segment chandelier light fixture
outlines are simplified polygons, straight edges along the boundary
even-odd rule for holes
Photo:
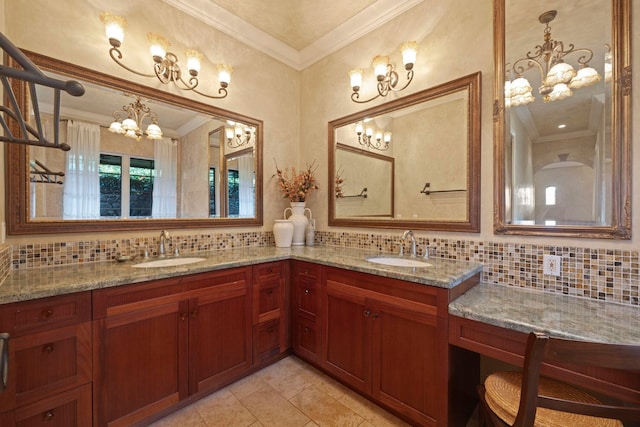
[[[202,54],[195,49],[188,49],[185,53],[188,76],[184,76],[181,68],[178,63],[178,57],[173,53],[166,51],[171,44],[164,36],[149,32],[147,36],[150,43],[150,50],[153,60],[153,74],[139,72],[125,65],[122,61],[123,55],[120,49],[124,38],[124,32],[127,22],[124,18],[106,12],[100,13],[100,19],[105,26],[105,32],[111,46],[109,53],[111,57],[118,65],[135,74],[146,77],[156,77],[164,84],[174,83],[179,89],[193,92],[208,98],[220,99],[227,97],[227,90],[233,69],[225,64],[217,64],[219,85],[218,94],[214,95],[203,93],[197,89],[199,82],[198,77],[201,65]]]
[[[404,67],[407,73],[406,77],[407,81],[403,87],[398,88],[399,77],[394,66],[390,62],[388,56],[383,56],[379,55],[373,58],[372,64],[377,81],[377,90],[378,94],[366,100],[359,100],[359,92],[362,84],[363,74],[363,70],[359,68],[349,71],[350,79],[353,92],[351,96],[352,101],[359,103],[365,103],[373,100],[381,96],[383,97],[392,91],[400,91],[405,89],[412,81],[414,74],[413,67],[415,63],[417,54],[417,41],[410,41],[402,44],[401,49]]]
[[[225,127],[225,133],[227,141],[227,145],[232,148],[237,148],[250,143],[252,136],[253,132],[253,128],[249,126],[244,126],[239,123],[229,123],[232,127]]]
[[[513,81],[507,80],[505,84],[505,107],[524,105],[535,101],[530,82],[522,75],[531,69],[537,69],[540,74],[541,85],[538,89],[539,94],[543,97],[544,102],[562,100],[567,98],[573,94],[572,90],[588,86],[600,81],[601,77],[595,69],[589,66],[589,62],[593,57],[593,50],[586,48],[576,48],[570,43],[565,51],[564,42],[551,39],[550,23],[557,15],[557,10],[550,10],[539,16],[539,22],[545,25],[543,44],[535,46],[534,52],[529,51],[524,58],[516,60],[505,74],[516,77]],[[569,54],[577,56],[578,71],[563,60]]]
[[[361,122],[357,123],[355,128],[358,139],[358,141],[363,147],[375,149],[381,151],[386,151],[389,147],[391,141],[392,133],[381,129],[377,129],[371,126],[365,125]]]
[[[151,111],[149,107],[142,103],[140,97],[135,95],[135,101],[122,107],[122,111],[126,112],[127,118],[122,121],[121,110],[117,110],[113,112],[114,121],[109,128],[110,132],[124,135],[126,137],[132,138],[138,141],[145,135],[147,139],[154,140],[162,139],[163,134],[161,129],[158,124],[157,118],[157,114]],[[143,121],[148,118],[151,121],[144,132],[142,131]]]

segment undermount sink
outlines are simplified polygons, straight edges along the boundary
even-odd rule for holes
[[[195,263],[206,260],[205,258],[195,257],[185,257],[179,258],[164,258],[132,265],[132,267],[137,268],[153,268],[168,267],[177,266]]]
[[[432,264],[417,259],[409,258],[405,258],[386,256],[376,256],[367,258],[367,261],[375,263],[380,264],[391,266],[408,267],[431,267]]]

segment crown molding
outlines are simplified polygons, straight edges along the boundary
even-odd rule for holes
[[[300,71],[361,37],[415,6],[425,0],[379,0],[354,16],[327,34],[300,51],[293,48],[252,25],[209,0],[162,0],[167,4],[201,21],[246,44],[255,48],[295,69]]]

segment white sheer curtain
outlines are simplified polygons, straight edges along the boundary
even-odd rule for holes
[[[152,218],[175,218],[177,209],[177,196],[176,192],[177,184],[177,145],[170,139],[164,138],[161,140],[154,141],[154,166],[156,175],[154,180],[153,191]]]
[[[66,170],[64,179],[63,202],[63,218],[68,219],[91,219],[100,217],[100,196],[99,173],[100,151],[100,129],[98,125],[79,122],[69,120],[67,126],[67,141],[71,148],[67,153]]]
[[[254,183],[253,185],[254,177],[254,161],[253,156],[241,156],[238,160],[239,193],[239,216],[244,217],[253,217],[255,209],[254,194]]]

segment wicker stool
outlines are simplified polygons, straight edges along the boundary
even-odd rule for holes
[[[486,403],[496,415],[510,425],[512,425],[518,413],[521,390],[522,372],[497,372],[488,376],[484,383]],[[544,408],[538,408],[535,420],[535,427],[561,427],[576,426],[587,427],[591,426],[598,427],[622,427],[623,425],[620,421],[611,419],[590,417],[584,415],[557,411]],[[539,394],[551,397],[564,398],[586,403],[601,403],[599,400],[589,394],[568,385],[541,376],[539,384]]]

